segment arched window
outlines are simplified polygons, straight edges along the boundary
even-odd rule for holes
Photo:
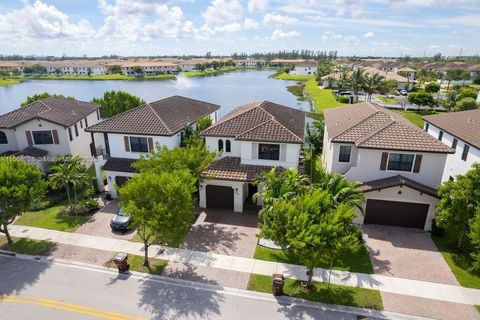
[[[8,140],[6,135],[5,132],[1,131],[0,132],[0,144],[8,144]]]
[[[230,140],[226,140],[225,145],[225,151],[227,152],[231,152],[231,144]]]
[[[223,140],[219,139],[218,142],[218,151],[223,151]]]

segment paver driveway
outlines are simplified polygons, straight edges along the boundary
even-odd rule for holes
[[[418,229],[373,225],[364,225],[362,228],[364,234],[364,238],[368,247],[375,274],[378,274],[403,278],[441,283],[446,284],[459,285],[453,274],[427,232]]]

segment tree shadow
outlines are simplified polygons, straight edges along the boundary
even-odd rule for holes
[[[202,223],[191,227],[186,239],[180,247],[183,249],[206,252],[217,252],[226,254],[237,249],[237,241],[241,240],[241,237],[246,237],[247,235],[241,232],[237,232],[235,229],[223,227],[208,223]]]
[[[224,296],[213,289],[204,289],[195,287],[188,281],[184,282],[177,280],[171,283],[161,283],[154,281],[144,281],[139,292],[141,296],[139,303],[139,307],[144,308],[152,315],[152,319],[169,319],[190,318],[207,319],[220,314],[220,302],[224,301]],[[171,271],[167,276],[184,279],[187,278],[192,281],[214,284],[217,282],[208,279],[203,276],[196,273],[194,266],[188,266],[184,269]]]
[[[25,288],[37,282],[43,273],[50,267],[50,263],[36,262],[29,260],[25,260],[13,257],[7,257],[0,254],[0,263],[2,272],[2,276],[0,276],[0,295],[18,295]]]

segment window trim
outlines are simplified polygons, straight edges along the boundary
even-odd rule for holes
[[[137,153],[147,153],[149,152],[148,139],[147,137],[133,136],[129,136],[130,151],[128,152]],[[145,139],[146,144],[146,151],[137,151],[133,150],[132,146],[133,146],[132,142],[132,138],[135,139]]]
[[[343,163],[347,164],[351,163],[352,150],[352,146],[350,145],[341,145],[339,146],[338,161],[339,163]],[[342,147],[345,148],[349,148],[348,159],[348,161],[341,161],[340,159]]]
[[[407,153],[389,152],[388,155],[386,167],[386,170],[384,171],[391,172],[403,172],[412,173],[415,165],[416,157],[417,155],[414,153]],[[389,169],[390,157],[393,154],[399,154],[404,155],[402,154],[409,155],[413,155],[413,157],[410,170],[409,171],[405,170],[399,170]]]
[[[36,131],[31,131],[32,139],[34,145],[54,145],[55,143],[52,130],[34,130]],[[50,134],[51,139],[51,143],[42,143],[40,144],[35,141],[35,133],[39,133],[37,132],[49,132]]]
[[[280,161],[281,145],[282,144],[270,143],[258,143],[257,152],[257,159],[259,160],[276,161]],[[268,158],[268,159],[260,157],[260,153],[261,145],[276,146],[278,146],[278,159],[274,159]]]

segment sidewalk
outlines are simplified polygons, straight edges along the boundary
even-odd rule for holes
[[[473,305],[480,305],[480,290],[457,286],[377,275],[373,275],[333,270],[331,277],[331,283],[336,284],[377,290],[385,292],[430,299]],[[149,250],[149,257],[200,266],[211,267],[226,270],[251,273],[269,276],[274,273],[282,273],[288,278],[306,280],[306,270],[303,266],[272,262],[247,258],[231,256],[180,249],[163,247],[152,245]],[[136,255],[144,255],[143,244],[124,240],[99,237],[24,226],[10,225],[9,230],[12,236],[43,240],[115,252],[123,252]],[[317,268],[314,271],[314,280],[324,282],[328,280],[328,270]]]

